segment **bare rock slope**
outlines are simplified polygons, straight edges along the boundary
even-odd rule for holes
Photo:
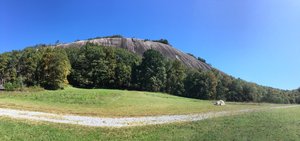
[[[64,47],[80,47],[84,46],[87,42],[90,42],[99,45],[110,47],[114,47],[123,48],[128,50],[139,55],[142,55],[145,51],[149,49],[153,49],[158,51],[164,55],[166,57],[172,59],[177,59],[181,61],[187,66],[198,69],[208,70],[212,69],[209,65],[196,59],[194,57],[182,52],[175,48],[169,45],[157,42],[141,40],[142,39],[128,38],[98,38],[100,39],[85,40],[77,41],[72,43],[64,44],[59,45],[59,46]]]

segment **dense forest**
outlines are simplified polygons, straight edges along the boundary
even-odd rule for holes
[[[42,46],[30,47],[20,51],[15,51],[4,53],[0,55],[0,82],[8,91],[21,90],[25,87],[41,87],[52,90],[60,89],[69,84],[75,87],[86,88],[104,88],[121,89],[138,90],[158,92],[163,92],[184,97],[203,99],[221,99],[229,101],[250,102],[292,103],[300,103],[300,88],[296,90],[283,90],[262,86],[232,77],[215,69],[208,71],[198,70],[186,67],[179,60],[169,60],[157,51],[151,49],[146,51],[142,57],[123,49],[111,47],[104,47],[89,43],[80,48],[76,47],[62,48],[51,46]],[[205,62],[203,58],[199,58],[200,61]]]

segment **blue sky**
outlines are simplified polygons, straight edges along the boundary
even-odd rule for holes
[[[300,7],[300,0],[150,0],[128,0],[124,1],[118,0],[9,0],[0,0],[0,52],[22,49],[27,46],[34,45],[40,43],[53,43],[57,40],[64,42],[69,42],[79,39],[84,39],[92,37],[119,34],[129,37],[155,39],[166,38],[175,47],[185,52],[189,52],[206,59],[210,63],[217,68],[231,75],[253,82],[264,85],[285,89],[293,89],[300,86]]]

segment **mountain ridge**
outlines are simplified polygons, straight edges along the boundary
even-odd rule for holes
[[[212,67],[204,62],[203,62],[188,54],[183,52],[168,44],[161,43],[148,40],[144,40],[135,38],[111,37],[102,37],[104,38],[100,38],[85,40],[81,40],[69,43],[56,45],[59,47],[81,47],[85,45],[87,43],[92,43],[98,45],[110,47],[114,47],[121,48],[125,49],[129,51],[137,54],[141,56],[145,51],[149,49],[153,49],[158,51],[163,54],[167,58],[175,60],[176,59],[180,61],[184,64],[189,67],[191,67],[196,69],[209,70],[213,69]]]

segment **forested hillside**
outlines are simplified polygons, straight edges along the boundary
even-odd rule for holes
[[[282,103],[300,103],[300,89],[291,91],[283,90],[262,86],[229,76],[214,69],[209,70],[197,69],[184,65],[181,61],[168,58],[164,55],[154,49],[150,49],[144,52],[142,57],[125,49],[112,47],[106,47],[90,43],[88,43],[81,47],[68,47],[40,46],[27,48],[21,51],[15,51],[4,53],[0,55],[0,78],[6,90],[21,90],[25,87],[38,86],[51,90],[62,89],[65,85],[69,84],[75,87],[88,88],[128,89],[158,92],[163,92],[180,96],[201,99],[223,99],[229,101],[263,102]]]

